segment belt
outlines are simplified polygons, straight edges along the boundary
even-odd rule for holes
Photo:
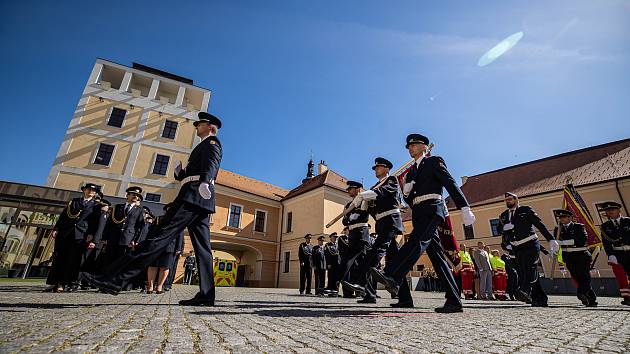
[[[351,230],[362,227],[367,227],[369,226],[368,223],[356,223],[358,224],[353,224],[348,226],[348,229]]]
[[[196,176],[189,176],[183,179],[181,182],[183,184],[190,182],[196,181],[200,180],[200,176],[198,175],[194,175]],[[214,180],[211,180],[209,183],[214,185]]]
[[[427,200],[432,200],[437,199],[435,200],[440,200],[442,199],[442,195],[438,194],[428,194],[426,195],[418,196],[413,199],[413,205],[416,205]]]
[[[400,209],[396,209],[398,208],[376,214],[375,220],[379,220],[384,217],[390,215],[398,213],[400,213]]]
[[[557,240],[557,241],[560,246],[568,246],[576,244],[574,240]]]
[[[519,246],[529,241],[536,240],[538,239],[537,235],[533,234],[535,235],[531,235],[523,239],[516,241],[511,241],[511,244],[514,246]]]
[[[630,245],[626,245],[622,246],[616,246],[618,247],[613,246],[613,250],[622,251],[630,251]]]
[[[562,250],[564,252],[578,252],[587,251],[587,247],[563,247]]]

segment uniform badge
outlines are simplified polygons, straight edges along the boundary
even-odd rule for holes
[[[210,144],[215,144],[216,142],[214,140],[210,140]]]

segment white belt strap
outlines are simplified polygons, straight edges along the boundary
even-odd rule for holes
[[[376,215],[375,219],[378,220],[379,220],[384,217],[390,215],[398,213],[400,213],[400,209],[394,209],[387,211],[377,214]]]
[[[183,184],[190,182],[196,181],[200,180],[200,176],[198,175],[194,175],[196,176],[189,176],[183,179],[181,182]],[[211,180],[210,183],[214,185],[214,180]]]
[[[563,247],[562,250],[564,252],[580,252],[587,251],[587,247]]]
[[[531,235],[521,240],[515,241],[511,241],[511,244],[514,246],[519,246],[527,242],[538,239],[537,235],[533,234],[535,235]]]
[[[575,243],[575,241],[571,239],[572,240],[557,240],[558,244],[561,246],[567,246],[574,245]]]
[[[356,223],[358,224],[353,224],[348,226],[348,229],[351,230],[362,227],[367,227],[369,226],[368,223]]]
[[[413,205],[416,205],[427,200],[440,200],[442,199],[442,195],[438,194],[428,194],[426,195],[418,196],[413,199]]]
[[[613,246],[613,250],[622,251],[630,251],[630,247],[629,245],[625,245],[623,246],[616,246],[618,247]]]

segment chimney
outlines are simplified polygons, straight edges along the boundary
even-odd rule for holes
[[[318,165],[318,175],[319,175],[327,171],[328,169],[328,168],[324,160],[321,160],[319,164]]]
[[[461,179],[462,185],[463,185],[467,182],[468,178],[468,176],[462,176]]]

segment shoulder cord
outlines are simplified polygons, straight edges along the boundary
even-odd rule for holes
[[[77,219],[81,213],[83,209],[79,209],[79,210],[76,214],[72,214],[71,209],[72,204],[72,200],[70,200],[66,209],[66,213],[69,218],[73,219]]]
[[[126,215],[121,219],[120,220],[116,220],[115,216],[116,210],[116,206],[114,206],[111,215],[112,221],[116,224],[120,224],[124,222],[125,221],[127,217]]]

